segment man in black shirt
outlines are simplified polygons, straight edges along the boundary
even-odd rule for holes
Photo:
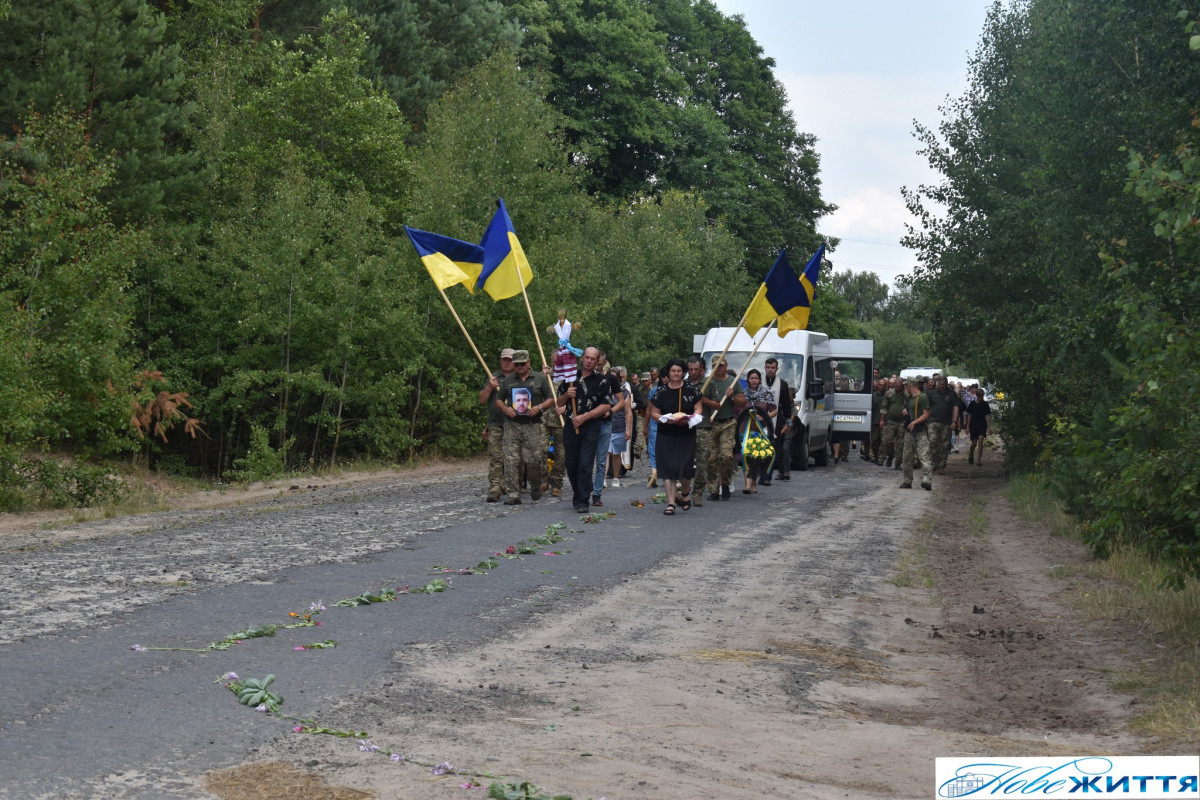
[[[774,469],[779,471],[779,480],[790,480],[791,460],[791,447],[793,436],[792,420],[794,409],[794,402],[791,390],[786,381],[778,376],[778,360],[774,357],[768,357],[764,364],[764,385],[773,395],[776,403],[777,413],[775,420],[776,433],[774,446],[776,455]],[[770,486],[770,475],[767,479],[760,481],[760,485]]]
[[[596,370],[599,354],[598,348],[588,347],[582,356],[580,369],[574,381],[560,383],[557,390],[558,397],[557,404],[566,419],[564,430],[567,475],[572,487],[574,511],[587,514],[593,483],[593,474],[602,421],[611,410],[611,386],[607,376]]]

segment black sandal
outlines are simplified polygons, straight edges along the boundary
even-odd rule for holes
[[[690,498],[690,492],[686,494],[680,496],[680,506],[682,510],[687,511],[691,509],[692,505]]]
[[[666,508],[664,509],[663,514],[666,515],[673,515],[676,513],[674,504],[668,504]]]

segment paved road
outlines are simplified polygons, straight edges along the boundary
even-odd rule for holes
[[[833,508],[846,509],[893,474],[858,462],[793,474],[795,480],[666,519],[659,504],[631,508],[630,499],[651,497],[642,484],[606,492],[606,508],[618,514],[604,523],[583,525],[565,502],[543,502],[514,509],[482,502],[479,476],[395,481],[366,488],[299,489],[267,503],[237,509],[156,514],[80,527],[88,537],[59,546],[0,551],[0,775],[0,798],[200,798],[193,776],[245,761],[260,744],[287,731],[280,723],[241,706],[216,680],[230,670],[245,677],[276,673],[287,713],[316,718],[340,699],[369,695],[395,678],[392,656],[401,648],[500,637],[527,624],[541,610],[579,605],[672,555],[696,550],[714,535],[739,530],[782,511],[803,520]],[[466,567],[561,522],[578,532],[552,549],[570,550],[566,556],[503,560],[488,574],[455,577],[453,590],[434,595],[406,595],[392,603],[337,609],[333,601],[384,587],[421,586],[434,577],[432,566]],[[132,651],[131,646],[202,647],[248,625],[285,622],[289,611],[303,612],[317,599],[326,604],[322,627],[283,631],[218,652]],[[334,649],[300,652],[295,646],[328,638],[339,642]],[[871,558],[881,563],[891,556],[891,540],[883,536]]]

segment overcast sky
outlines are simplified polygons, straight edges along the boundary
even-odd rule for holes
[[[899,190],[936,180],[925,159],[915,153],[914,119],[933,127],[942,119],[938,108],[949,96],[958,97],[966,87],[966,64],[976,47],[990,0],[860,0],[850,3],[807,0],[713,0],[726,15],[742,15],[751,34],[776,65],[775,75],[786,87],[798,129],[816,135],[821,164],[822,196],[840,209],[820,222],[818,229],[843,241],[831,258],[836,268],[875,272],[889,286],[916,263],[915,254],[898,245],[909,217]]]

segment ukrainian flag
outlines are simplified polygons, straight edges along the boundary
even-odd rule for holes
[[[798,279],[786,255],[786,249],[782,250],[746,312],[744,327],[748,334],[753,336],[762,328],[778,318],[777,332],[781,337],[793,330],[807,329],[811,307],[825,246],[823,243],[809,261],[802,276]]]
[[[405,230],[418,254],[436,285],[442,290],[461,283],[473,294],[476,281],[483,267],[484,250],[481,246],[442,235],[415,229],[405,226]]]
[[[482,287],[496,302],[522,293],[532,279],[532,271],[517,237],[503,200],[499,200],[499,206],[482,239],[483,265],[475,286]]]

